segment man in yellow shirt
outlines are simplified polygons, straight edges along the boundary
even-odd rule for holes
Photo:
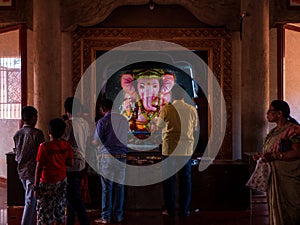
[[[164,200],[166,209],[163,214],[171,216],[175,216],[175,183],[176,173],[178,173],[179,179],[179,197],[180,215],[185,216],[189,216],[190,212],[189,211],[191,195],[191,158],[195,145],[194,133],[198,127],[198,115],[195,107],[185,102],[185,93],[184,89],[177,85],[172,88],[172,96],[174,100],[172,104],[170,103],[164,106],[162,109],[156,124],[158,127],[162,128],[162,155],[164,160],[163,165],[163,175],[165,179],[163,183]]]

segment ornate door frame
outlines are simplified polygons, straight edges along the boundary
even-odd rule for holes
[[[224,159],[232,159],[232,47],[231,32],[223,28],[79,28],[73,32],[72,54],[73,82],[73,90],[75,91],[78,84],[83,74],[95,59],[95,52],[98,50],[107,51],[127,43],[142,40],[162,40],[175,43],[191,50],[207,50],[209,54],[208,64],[216,78],[223,92],[226,104],[227,118],[226,132],[221,149],[218,154],[217,158]]]

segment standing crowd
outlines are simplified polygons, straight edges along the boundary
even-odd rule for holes
[[[76,220],[82,225],[89,225],[90,221],[83,201],[81,197],[81,183],[86,163],[85,156],[87,145],[99,146],[97,154],[99,172],[102,191],[101,212],[101,217],[94,222],[102,224],[121,223],[124,217],[124,188],[126,169],[127,143],[129,125],[127,119],[113,110],[113,102],[105,98],[100,104],[99,110],[102,116],[97,122],[94,133],[90,132],[91,128],[87,121],[82,117],[82,109],[80,101],[73,97],[68,97],[65,102],[64,106],[67,117],[63,119],[59,118],[52,119],[48,126],[48,133],[50,140],[45,142],[43,132],[35,127],[38,117],[38,112],[33,106],[27,106],[22,109],[22,116],[23,126],[14,136],[16,160],[18,164],[17,170],[25,191],[25,203],[21,225],[35,225],[35,210],[37,215],[37,225],[54,224],[61,224],[74,225]],[[271,173],[267,195],[271,225],[300,225],[300,127],[297,121],[291,117],[289,105],[285,101],[276,100],[271,102],[267,115],[267,121],[276,123],[276,127],[271,130],[267,136],[263,145],[263,149],[253,156],[254,160],[262,159],[265,163],[269,163],[271,167]],[[163,187],[165,210],[162,214],[173,218],[176,214],[175,199],[175,175],[172,171],[178,172],[179,180],[179,216],[187,217],[190,213],[190,206],[192,182],[191,171],[191,157],[193,153],[195,141],[195,133],[199,128],[197,112],[195,107],[185,102],[185,92],[182,87],[177,85],[172,88],[174,101],[165,105],[162,109],[157,119],[153,121],[155,129],[162,130],[162,154],[164,163],[162,173],[165,178],[163,182]],[[76,112],[71,110],[75,108]]]
[[[31,225],[35,224],[35,209],[37,213],[37,225],[52,224],[61,224],[74,225],[77,217],[80,225],[86,225],[90,224],[84,203],[80,195],[80,189],[83,172],[85,168],[85,149],[90,137],[89,130],[89,124],[81,117],[81,105],[78,99],[71,97],[66,99],[64,106],[67,117],[63,119],[58,117],[49,121],[48,128],[49,141],[45,141],[43,132],[35,127],[38,117],[38,112],[33,106],[25,106],[22,110],[21,114],[24,125],[14,136],[16,160],[18,164],[17,170],[25,191],[25,203],[21,225]],[[72,110],[73,105],[79,111],[73,115]],[[74,132],[74,128],[80,132]],[[64,216],[67,209],[67,217]]]
[[[64,105],[65,111],[63,118],[55,118],[50,121],[48,125],[48,129],[49,141],[45,141],[43,132],[35,127],[38,119],[38,112],[33,106],[25,106],[22,110],[21,114],[23,123],[23,127],[17,131],[14,137],[16,160],[18,164],[17,170],[25,191],[25,203],[21,225],[31,225],[35,224],[35,210],[37,215],[37,225],[54,224],[61,224],[74,225],[77,219],[80,225],[89,225],[90,221],[81,194],[81,189],[82,179],[86,163],[85,153],[89,144],[100,147],[98,154],[98,159],[102,192],[102,211],[100,219],[94,221],[103,224],[113,222],[119,223],[123,220],[124,186],[127,145],[128,121],[121,115],[112,111],[113,101],[106,99],[102,101],[99,108],[102,118],[98,120],[94,135],[91,135],[89,123],[83,117],[81,104],[79,100],[73,97],[69,97],[65,101]],[[112,159],[116,159],[121,162],[121,168],[114,165]],[[113,124],[117,124],[118,129],[114,129]]]

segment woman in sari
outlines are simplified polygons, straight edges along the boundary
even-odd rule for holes
[[[255,155],[253,159],[257,160],[260,156],[265,161],[270,163],[272,172],[271,173],[267,195],[270,219],[270,225],[300,225],[300,127],[297,121],[290,116],[290,110],[289,106],[285,101],[279,100],[274,100],[270,105],[269,109],[267,112],[267,118],[269,122],[276,123],[276,127],[272,129],[266,137],[263,148],[263,153]]]

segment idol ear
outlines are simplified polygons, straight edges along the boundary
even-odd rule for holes
[[[135,88],[132,82],[134,81],[134,79],[132,75],[130,74],[123,74],[121,78],[121,86],[125,92],[126,93],[132,97],[134,97],[135,93],[136,93]]]
[[[171,74],[165,74],[163,77],[162,81],[163,85],[162,83],[161,93],[164,94],[169,93],[173,87],[175,82],[175,79],[173,75]]]

